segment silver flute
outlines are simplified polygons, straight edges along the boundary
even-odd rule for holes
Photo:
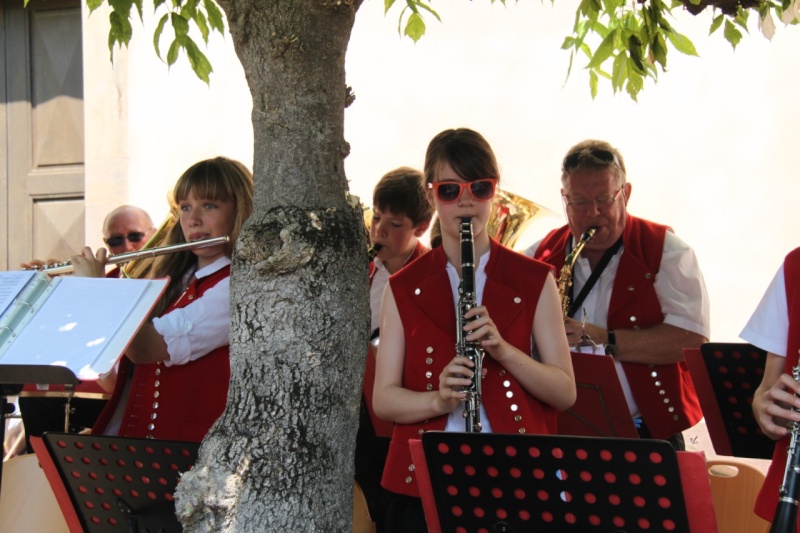
[[[466,334],[463,328],[469,320],[465,319],[464,315],[476,305],[474,263],[474,247],[472,222],[470,218],[465,217],[461,219],[460,230],[461,256],[461,281],[458,289],[459,297],[457,313],[456,355],[468,358],[473,364],[473,375],[470,385],[464,388],[466,395],[464,409],[464,414],[467,432],[481,432],[481,417],[480,413],[482,368],[484,353],[478,342],[466,340]]]
[[[153,248],[145,249],[139,251],[129,252],[109,256],[106,261],[106,264],[115,264],[126,263],[135,260],[153,257],[166,254],[210,247],[226,244],[231,241],[227,235],[211,238]],[[31,270],[38,270],[53,275],[66,274],[74,271],[74,265],[68,261],[67,262],[51,264],[41,268],[35,268]]]

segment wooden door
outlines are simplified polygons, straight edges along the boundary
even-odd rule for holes
[[[5,244],[0,252],[0,262],[12,271],[22,262],[34,258],[65,258],[84,245],[84,129],[83,106],[82,23],[80,0],[31,0],[24,9],[22,0],[6,0],[3,7],[2,54],[5,93],[2,100],[5,129],[0,127],[5,153],[0,155],[4,175],[5,202],[0,201],[5,228],[0,223],[0,234],[4,234]]]

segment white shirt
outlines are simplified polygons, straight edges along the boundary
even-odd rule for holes
[[[153,318],[153,324],[157,332],[164,337],[170,358],[163,363],[167,366],[185,364],[204,356],[217,348],[229,344],[230,324],[230,277],[225,277],[184,308],[176,309],[158,318]],[[199,279],[206,277],[231,264],[230,257],[221,257],[209,265],[194,272],[194,276]],[[193,273],[189,272],[183,282],[186,284]]]
[[[489,260],[490,252],[486,252],[479,260],[476,268],[474,272],[475,278],[475,299],[477,305],[481,305],[486,279],[485,267]],[[464,432],[466,427],[464,415],[464,402],[460,402],[458,406],[454,410],[449,413],[447,422],[444,430],[452,432]],[[459,298],[458,287],[460,283],[460,279],[455,267],[448,262],[446,268],[457,313],[459,312],[458,305]],[[492,429],[483,402],[480,405],[481,432],[487,433],[491,433]]]
[[[380,312],[384,291],[389,279],[390,275],[384,264],[378,257],[373,259],[376,269],[371,280],[370,291],[371,324],[370,331],[371,333],[378,329],[380,324]]]
[[[653,285],[665,318],[663,322],[699,334],[706,338],[710,338],[710,305],[703,277],[695,254],[691,248],[671,231],[666,232],[660,268]],[[623,245],[612,258],[574,316],[576,320],[583,320],[585,310],[587,322],[607,329],[608,309],[614,282],[624,248]],[[573,294],[578,295],[591,274],[591,268],[587,258],[579,256],[573,271]],[[620,362],[615,361],[618,375],[632,415],[636,417],[641,416],[639,412]],[[525,255],[532,258],[541,241],[525,250]]]
[[[784,266],[782,263],[757,307],[739,336],[751,344],[776,355],[785,357],[788,351],[788,332],[789,328],[788,305],[786,297]]]

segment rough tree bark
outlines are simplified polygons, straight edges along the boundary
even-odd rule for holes
[[[351,530],[354,436],[356,432],[364,349],[368,341],[369,315],[366,247],[360,210],[350,204],[343,162],[349,149],[344,139],[344,110],[350,96],[345,84],[345,52],[360,0],[220,0],[253,97],[255,208],[236,245],[232,275],[231,383],[226,411],[205,438],[196,467],[183,476],[176,495],[176,509],[186,531],[305,531],[343,532]]]

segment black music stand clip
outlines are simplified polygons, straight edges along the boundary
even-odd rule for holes
[[[421,436],[441,531],[522,533],[532,531],[548,533],[600,531],[627,532],[688,532],[689,526],[677,457],[669,442],[653,440],[575,437],[571,436],[428,432]]]

